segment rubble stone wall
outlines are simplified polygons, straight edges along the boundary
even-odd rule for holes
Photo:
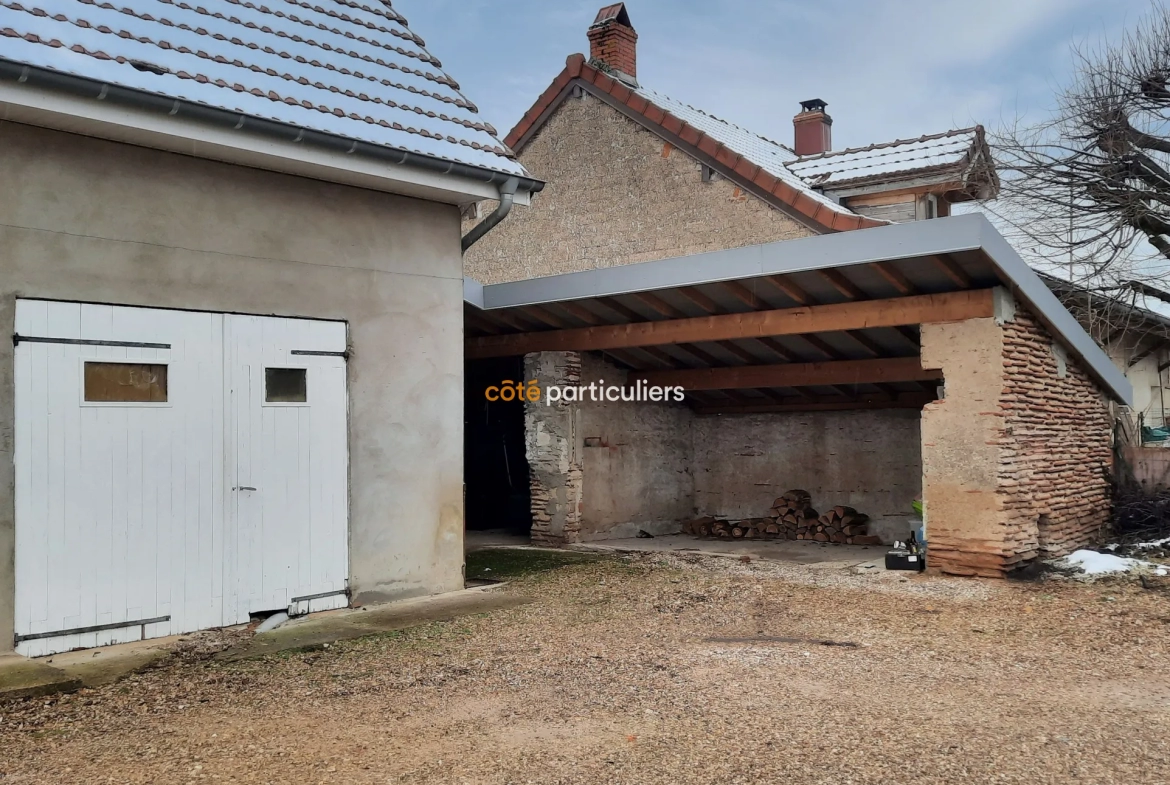
[[[722,178],[704,183],[700,164],[595,97],[567,98],[520,153],[518,158],[533,175],[548,182],[530,206],[516,206],[506,220],[468,250],[465,261],[465,275],[486,284],[634,263],[808,236],[813,232],[778,210]],[[464,233],[481,219],[470,215],[464,222]],[[480,211],[484,216],[495,209],[495,203],[485,202]]]

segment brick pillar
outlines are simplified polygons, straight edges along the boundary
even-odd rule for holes
[[[1059,555],[1091,543],[1101,532],[1109,513],[1112,426],[1108,403],[1095,383],[1028,311],[1017,307],[1007,290],[996,289],[996,317],[921,326],[922,367],[944,371],[945,397],[924,407],[922,418],[923,498],[927,520],[928,566],[948,573],[999,577],[1039,556]]]
[[[579,539],[582,475],[575,423],[576,407],[572,402],[559,401],[549,406],[543,395],[540,401],[525,403],[525,439],[530,478],[531,508],[533,520],[531,535],[533,543],[554,545],[575,542]],[[525,381],[538,380],[543,390],[551,385],[577,385],[581,375],[581,358],[577,352],[542,352],[526,355],[524,361]]]

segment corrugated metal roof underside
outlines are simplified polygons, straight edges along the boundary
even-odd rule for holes
[[[340,137],[521,176],[528,174],[495,136],[495,129],[476,117],[478,111],[389,3],[342,0],[289,0],[268,4],[234,0],[199,5],[177,0],[123,0],[117,5],[89,0],[0,0],[0,57],[10,61]]]

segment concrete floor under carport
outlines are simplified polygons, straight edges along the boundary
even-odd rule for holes
[[[1023,261],[981,216],[963,216],[482,287],[466,284],[467,358],[524,357],[524,379],[537,379],[543,390],[595,385],[684,387],[685,404],[544,400],[524,403],[534,542],[554,544],[632,536],[650,524],[663,533],[682,519],[704,513],[736,518],[766,515],[762,492],[750,511],[710,497],[747,477],[729,459],[757,449],[774,457],[783,445],[775,437],[751,445],[740,434],[720,443],[732,422],[795,423],[788,440],[800,447],[777,464],[769,491],[800,485],[790,478],[806,465],[849,466],[824,435],[851,418],[907,417],[906,428],[893,428],[877,443],[877,457],[894,457],[893,441],[916,421],[918,455],[887,471],[877,484],[902,483],[895,517],[919,491],[926,508],[930,565],[949,573],[1000,577],[1040,556],[1060,554],[1094,539],[1107,519],[1111,457],[1111,401],[1126,402],[1132,393],[1125,379]],[[823,485],[830,495],[854,490],[834,481]],[[831,422],[819,432],[807,424],[818,418]],[[814,505],[843,504],[838,498],[814,499]]]

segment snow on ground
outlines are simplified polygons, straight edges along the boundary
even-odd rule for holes
[[[1087,575],[1097,575],[1129,571],[1138,568],[1149,568],[1157,575],[1170,575],[1170,570],[1165,566],[1136,559],[1122,557],[1090,550],[1077,550],[1060,561],[1066,565],[1078,568]]]

